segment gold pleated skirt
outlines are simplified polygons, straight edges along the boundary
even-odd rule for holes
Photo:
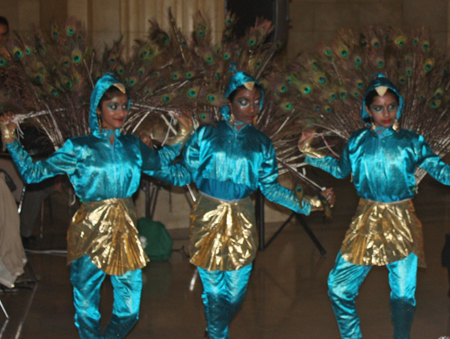
[[[67,242],[68,240],[68,264],[79,258],[85,254],[89,256],[94,264],[101,270],[110,275],[122,275],[128,271],[132,271],[144,267],[149,260],[143,249],[136,226],[137,215],[134,203],[131,198],[119,199],[115,198],[96,202],[84,203],[74,215],[68,231]]]
[[[237,202],[232,203],[218,200],[200,193],[198,199],[194,206],[190,216],[190,247],[191,263],[204,269],[212,271],[217,270],[226,271],[237,270],[252,263],[256,255],[257,247],[257,234],[255,224],[255,220],[254,207],[250,198],[247,197]]]
[[[358,265],[370,265],[383,266],[388,264],[406,258],[410,253],[415,253],[419,260],[419,266],[425,267],[425,258],[423,248],[423,235],[421,222],[417,218],[413,204],[411,200],[406,200],[394,203],[386,203],[378,202],[361,198],[355,215],[347,232],[341,248],[342,257],[349,262]]]

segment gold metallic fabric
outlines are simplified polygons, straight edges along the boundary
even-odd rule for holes
[[[350,224],[350,228],[347,232],[341,248],[342,257],[349,262],[358,265],[373,265],[382,266],[405,258],[411,253],[415,253],[419,260],[419,266],[425,267],[425,260],[423,248],[423,241],[422,226],[416,215],[412,201],[410,199],[394,203],[383,203],[361,198],[355,216]]]
[[[191,224],[190,229],[190,247],[191,263],[204,269],[212,271],[217,270],[226,271],[237,270],[251,263],[255,257],[257,249],[257,236],[255,222],[254,207],[249,196],[236,202],[227,202],[218,200],[200,193],[197,201],[192,210],[190,217]]]
[[[324,158],[325,155],[321,152],[312,147],[311,146],[309,143],[304,143],[303,145],[299,145],[299,148],[300,152],[301,152],[307,156],[311,157],[312,158],[316,158],[321,159],[319,158]]]
[[[131,198],[120,199],[115,198],[96,202],[84,203],[79,209],[73,217],[68,232],[68,262],[69,264],[85,254],[89,256],[94,264],[101,270],[110,275],[122,275],[128,271],[132,271],[144,267],[149,260],[143,249],[136,226],[137,215],[135,207]]]

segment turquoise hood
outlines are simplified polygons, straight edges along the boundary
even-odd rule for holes
[[[365,101],[368,93],[374,90],[378,87],[383,86],[387,87],[393,91],[398,95],[399,99],[399,108],[396,117],[398,121],[403,113],[404,105],[404,98],[400,94],[398,88],[388,79],[382,74],[376,73],[377,78],[371,81],[368,86],[366,90],[362,104],[361,115],[362,120],[366,125],[370,125],[370,116],[365,107]]]
[[[95,86],[91,95],[90,105],[89,122],[90,129],[93,134],[100,131],[98,120],[97,112],[97,108],[101,99],[104,94],[109,88],[115,84],[121,84],[126,85],[114,77],[113,73],[107,72],[98,80]],[[130,100],[128,100],[128,110],[130,106]]]
[[[253,82],[257,84],[262,87],[260,83],[253,77],[243,72],[235,72],[230,79],[226,87],[224,94],[224,98],[227,99],[234,90],[247,82]],[[226,121],[231,119],[230,108],[226,105],[219,110]],[[262,109],[264,96],[264,92],[261,88],[261,93],[260,110]]]

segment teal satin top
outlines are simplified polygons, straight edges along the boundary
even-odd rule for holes
[[[17,141],[7,144],[9,152],[23,180],[27,183],[35,183],[57,175],[67,174],[77,196],[84,202],[89,202],[115,198],[124,198],[129,197],[136,192],[139,186],[142,171],[151,176],[155,170],[159,170],[169,164],[179,152],[180,144],[163,148],[159,153],[145,145],[136,135],[121,135],[117,130],[114,142],[111,146],[106,134],[97,132],[92,135],[82,136],[68,139],[62,147],[45,160],[34,163],[32,159]]]
[[[323,169],[337,178],[344,178],[353,173],[353,182],[359,196],[368,199],[381,202],[394,202],[412,198],[416,190],[416,186],[414,174],[417,166],[424,169],[434,178],[444,184],[450,185],[450,167],[441,160],[439,156],[435,155],[423,137],[412,131],[401,129],[398,133],[391,128],[378,127],[375,132],[370,129],[362,129],[352,134],[339,159],[328,157],[317,159],[306,156],[306,162],[316,167]]]
[[[309,214],[311,209],[310,205],[304,202],[302,209],[294,193],[278,184],[278,170],[274,147],[270,139],[264,134],[251,125],[243,126],[239,131],[225,121],[219,121],[216,126],[204,126],[198,129],[188,141],[183,150],[183,164],[190,172],[193,180],[201,192],[218,199],[230,201],[239,200],[248,196],[259,188],[268,200],[284,206],[298,213]]]
[[[127,198],[137,191],[140,181],[142,171],[147,174],[152,175],[154,171],[164,170],[171,171],[169,165],[179,153],[181,148],[181,143],[171,146],[167,146],[158,152],[147,146],[135,135],[122,135],[119,130],[100,131],[97,113],[97,108],[102,97],[108,88],[121,84],[112,74],[106,73],[97,81],[91,96],[89,120],[92,135],[81,136],[68,139],[62,147],[45,160],[34,163],[32,159],[17,141],[7,144],[9,152],[23,180],[27,183],[36,183],[54,176],[67,174],[74,188],[76,194],[84,203],[114,198]],[[114,133],[114,142],[112,146],[109,140],[112,133]]]

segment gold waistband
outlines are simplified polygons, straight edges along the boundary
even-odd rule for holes
[[[419,259],[419,266],[425,267],[425,260],[423,248],[423,243],[422,226],[415,213],[414,205],[410,199],[392,203],[388,203],[378,202],[361,198],[358,205],[356,213],[352,221],[342,244],[341,251],[342,257],[347,261],[359,265],[375,265],[382,266],[405,258],[411,253],[415,253]]]
[[[219,270],[226,271],[237,270],[251,263],[256,255],[257,247],[257,235],[255,225],[254,207],[249,196],[236,202],[229,202],[217,200],[215,198],[200,194],[198,200],[194,206],[190,216],[191,223],[190,230],[190,248],[191,262],[195,265],[210,271]]]
[[[119,199],[115,198],[96,202],[84,203],[74,215],[68,231],[68,264],[85,254],[89,256],[95,265],[106,273],[112,275],[122,275],[128,271],[132,271],[144,267],[149,260],[146,255],[141,244],[136,226],[136,222],[137,218],[135,206],[131,198]]]

